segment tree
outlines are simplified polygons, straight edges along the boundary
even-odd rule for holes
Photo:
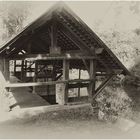
[[[27,3],[19,2],[6,2],[4,3],[3,4],[3,9],[1,11],[2,15],[1,16],[4,32],[2,36],[2,39],[5,41],[18,33],[22,30],[24,26],[24,22],[26,19],[28,15],[28,7]],[[5,7],[7,7],[6,11],[5,8]]]

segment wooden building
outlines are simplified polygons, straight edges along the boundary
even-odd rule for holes
[[[40,92],[42,90],[49,94],[56,95],[56,85],[61,85],[61,91],[60,95],[61,101],[57,103],[66,105],[69,101],[68,91],[72,88],[81,88],[86,87],[88,90],[88,98],[91,103],[93,99],[102,91],[112,78],[118,74],[128,75],[129,71],[125,67],[99,37],[74,13],[65,5],[57,4],[36,20],[24,29],[16,36],[4,45],[0,50],[0,73],[3,78],[0,82],[4,84],[1,84],[1,90],[8,92],[10,88],[15,87],[28,87],[32,88],[32,91],[36,93]],[[75,69],[79,70],[79,78],[75,79],[69,79],[69,72],[71,69]],[[96,80],[97,76],[105,76],[106,78],[99,87],[95,88]],[[85,79],[81,79],[80,72],[82,70],[88,70],[89,78]],[[18,78],[21,81],[17,83],[10,82],[11,75]],[[80,90],[78,90],[79,94],[77,95],[80,101]],[[10,68],[12,64],[13,64],[13,69]]]

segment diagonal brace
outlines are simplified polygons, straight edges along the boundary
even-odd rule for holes
[[[95,94],[94,96],[93,94],[93,99],[96,98],[96,97],[107,85],[116,75],[112,75],[110,76],[109,76],[107,80],[106,80],[96,89]]]

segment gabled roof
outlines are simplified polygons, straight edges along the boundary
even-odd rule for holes
[[[106,45],[89,27],[71,10],[63,3],[63,5],[60,1],[59,4],[57,4],[52,7],[40,17],[33,22],[28,26],[22,30],[19,34],[9,41],[1,48],[0,49],[0,56],[1,56],[5,57],[7,48],[12,48],[9,50],[13,51],[15,48],[20,47],[20,43],[22,42],[26,43],[27,40],[35,34],[36,34],[40,33],[38,31],[46,29],[47,30],[46,37],[47,38],[49,38],[48,31],[49,33],[49,28],[47,28],[51,26],[51,21],[55,18],[58,24],[59,22],[59,27],[65,31],[61,32],[61,30],[58,30],[59,37],[58,39],[62,42],[58,41],[59,45],[65,46],[64,43],[70,45],[66,45],[70,48],[75,46],[82,47],[83,47],[83,51],[88,52],[91,56],[93,53],[91,49],[93,47],[97,50],[98,62],[97,66],[107,67],[105,68],[111,69],[122,70],[122,74],[130,74],[128,70],[125,67],[113,53]],[[49,47],[49,40],[48,42],[47,41]],[[101,50],[99,54],[98,51]]]

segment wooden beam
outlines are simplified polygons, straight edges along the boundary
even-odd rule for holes
[[[89,85],[89,83],[77,83],[75,84],[68,84],[68,88],[70,89],[71,88],[82,88],[90,86]],[[79,97],[80,97],[80,96],[79,95]]]
[[[50,50],[50,54],[57,54],[61,52],[58,50],[57,41],[57,30],[58,32],[57,28],[57,24],[56,19],[54,14],[52,14],[52,19],[53,17],[52,22],[50,35],[51,37],[51,43]]]
[[[63,83],[63,84],[68,83],[66,84],[76,83],[89,82],[94,80],[92,79],[79,79],[81,80],[77,79],[73,79],[75,80],[65,80],[55,81],[41,82],[37,82],[23,83],[7,83],[6,82],[5,87],[9,88],[16,87],[27,87],[40,86],[53,85]]]
[[[96,57],[94,56],[82,55],[72,54],[58,55],[53,56],[48,54],[32,54],[28,55],[21,55],[14,57],[11,58],[11,60],[26,60],[30,61],[39,60],[58,60],[69,59],[67,60],[76,59],[96,59]]]
[[[103,73],[96,73],[96,76],[106,76],[115,75],[117,74],[113,74]]]

